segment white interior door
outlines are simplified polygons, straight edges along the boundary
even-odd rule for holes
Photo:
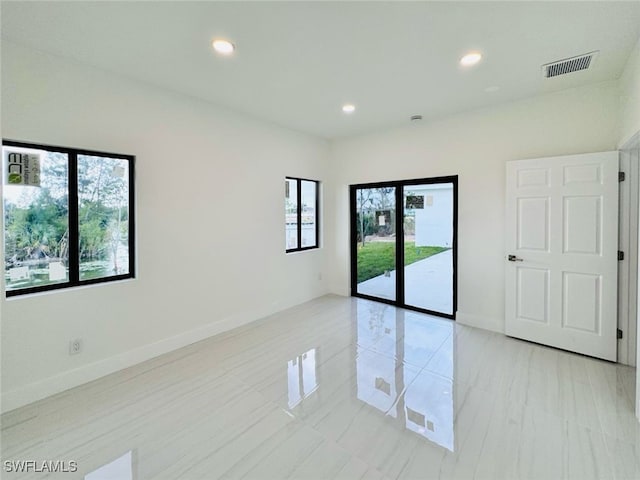
[[[618,152],[598,153],[507,162],[506,184],[506,334],[512,336],[616,362],[617,334]]]

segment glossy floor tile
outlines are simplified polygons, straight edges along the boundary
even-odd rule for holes
[[[528,343],[441,319],[359,299],[327,296],[171,353],[1,416],[3,478],[160,479],[541,479],[640,479],[640,427],[634,415],[635,369]],[[67,473],[6,473],[6,462],[34,460],[41,471],[44,461],[76,462],[78,471]]]

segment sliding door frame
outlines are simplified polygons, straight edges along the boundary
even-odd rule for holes
[[[455,320],[457,308],[458,224],[458,175],[427,178],[357,184],[350,185],[349,197],[350,201],[350,210],[351,296],[367,299],[411,310]],[[404,282],[405,278],[404,251],[404,187],[414,185],[442,184],[450,182],[453,186],[453,235],[452,246],[453,268],[453,306],[451,314],[424,309],[406,304],[404,298]],[[391,300],[358,293],[357,288],[357,202],[356,193],[358,189],[382,188],[385,187],[395,187],[395,211],[396,215],[395,224],[396,239],[395,243],[396,251],[396,300]]]

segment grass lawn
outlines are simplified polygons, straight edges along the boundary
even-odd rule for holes
[[[358,275],[357,282],[359,283],[382,274],[386,271],[391,271],[395,270],[395,242],[369,242],[363,246],[358,243],[357,254],[357,271]],[[415,242],[405,242],[404,246],[405,266],[449,249],[444,247],[428,246],[415,247]]]

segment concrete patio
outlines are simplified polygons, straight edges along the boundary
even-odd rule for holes
[[[448,250],[416,262],[405,267],[405,304],[438,312],[449,314],[453,314],[453,286],[452,277],[453,271],[452,250]],[[380,275],[358,284],[358,293],[391,300],[395,300],[396,278],[396,270],[390,272],[389,276]]]

